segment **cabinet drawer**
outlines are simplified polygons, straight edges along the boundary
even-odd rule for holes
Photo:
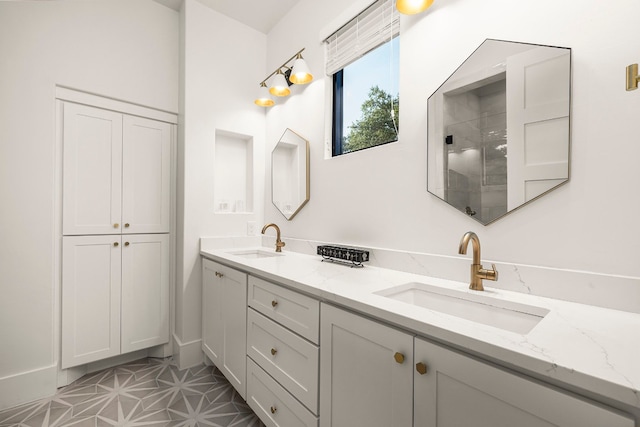
[[[257,311],[274,320],[316,344],[319,344],[319,301],[282,287],[250,276],[249,283],[248,305]]]
[[[253,410],[268,427],[318,427],[318,418],[312,414],[254,362],[249,358],[247,358],[247,378],[248,376],[247,402]]]
[[[318,382],[319,348],[288,330],[251,309],[248,310],[247,346],[248,354],[253,360],[314,413],[318,413]]]

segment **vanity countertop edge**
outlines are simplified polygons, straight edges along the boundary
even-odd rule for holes
[[[640,408],[640,333],[640,314],[586,305],[492,288],[486,283],[484,294],[502,300],[533,305],[550,311],[530,333],[524,335],[477,323],[387,298],[373,293],[381,290],[411,282],[426,283],[435,286],[472,293],[477,292],[468,290],[468,284],[377,267],[354,268],[322,261],[321,257],[286,251],[283,256],[247,259],[229,253],[244,249],[235,247],[226,249],[201,249],[200,254],[204,257],[250,274],[387,323],[391,325],[513,368],[575,387],[636,408]],[[264,247],[260,250],[274,250]]]

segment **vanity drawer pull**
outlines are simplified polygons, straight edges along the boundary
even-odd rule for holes
[[[119,223],[114,223],[113,226],[113,228],[117,229],[118,227],[119,229]]]
[[[272,300],[271,304],[274,309],[278,304],[279,303],[275,300]]]
[[[224,274],[216,271],[215,273],[216,277],[221,278],[225,275]]]
[[[114,247],[118,247],[119,245],[119,243],[118,242],[114,242],[113,245]]]
[[[273,348],[270,351],[273,356],[275,356],[277,353],[277,349]]]
[[[400,364],[404,363],[405,357],[402,353],[397,352],[394,354],[394,358],[397,363]]]
[[[125,228],[129,228],[130,226],[130,224],[129,223],[125,223],[124,226]]]
[[[273,406],[271,406],[270,409],[271,413],[274,414],[277,412],[277,407]]]
[[[125,242],[125,246],[129,246],[130,244],[130,242]]]

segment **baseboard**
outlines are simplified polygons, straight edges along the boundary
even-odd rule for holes
[[[203,354],[201,346],[202,341],[201,339],[192,341],[186,343],[182,343],[180,339],[174,334],[174,354],[173,352],[174,360],[180,370],[193,367],[203,363]]]
[[[0,378],[0,410],[5,409],[54,395],[57,388],[57,364],[46,367],[2,378]]]

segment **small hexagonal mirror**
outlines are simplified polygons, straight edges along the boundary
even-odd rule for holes
[[[287,220],[291,220],[302,208],[308,202],[310,190],[309,177],[309,142],[290,129],[286,129],[284,133],[272,151],[272,173],[271,177],[272,191],[272,202]]]
[[[488,224],[565,183],[569,178],[571,66],[571,49],[497,40],[486,39],[428,99],[428,191],[484,225]]]

